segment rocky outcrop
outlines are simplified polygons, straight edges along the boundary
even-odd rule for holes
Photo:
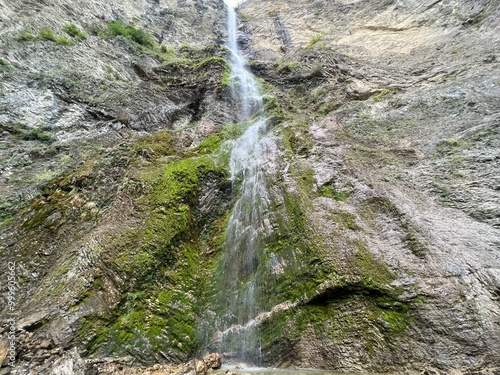
[[[285,139],[276,141],[294,154],[280,162],[284,186],[273,192],[280,197],[284,189],[298,201],[307,219],[303,228],[307,251],[295,245],[293,253],[275,253],[281,274],[298,274],[290,259],[301,257],[301,264],[309,264],[318,282],[298,307],[273,316],[263,330],[268,363],[358,371],[364,369],[383,371],[431,366],[442,369],[498,367],[498,318],[499,243],[498,216],[500,202],[495,180],[498,173],[498,86],[497,62],[499,6],[491,2],[338,1],[326,2],[247,1],[240,10],[247,35],[244,46],[255,61],[252,65],[255,73],[270,83],[283,112],[278,112],[285,127],[275,132]],[[278,324],[285,335],[272,327]],[[289,217],[289,225],[297,224]]]
[[[419,372],[429,368],[438,373],[492,371],[500,365],[499,319],[500,269],[499,194],[499,7],[495,1],[286,1],[250,0],[240,7],[240,42],[251,61],[250,68],[262,81],[269,119],[262,168],[266,176],[269,200],[261,230],[263,236],[254,298],[259,315],[222,333],[213,329],[225,306],[214,306],[224,233],[236,190],[228,178],[229,151],[245,124],[232,124],[235,116],[228,93],[231,87],[223,42],[225,17],[222,1],[134,1],[81,4],[69,1],[52,3],[1,2],[0,99],[0,263],[2,308],[7,305],[7,265],[14,264],[18,373],[194,373],[220,366],[220,356],[210,356],[175,368],[165,364],[191,361],[205,346],[219,352],[221,333],[238,340],[247,330],[257,330],[262,348],[259,357],[265,365],[327,368],[338,371]],[[6,308],[0,318],[12,317]]]
[[[17,315],[17,328],[32,335],[34,340],[49,340],[52,348],[40,354],[18,347],[18,358],[25,362],[41,356],[56,356],[49,350],[68,350],[76,345],[86,353],[100,333],[108,334],[104,326],[112,327],[121,307],[128,311],[142,299],[137,292],[156,282],[151,276],[163,260],[170,270],[163,269],[163,276],[188,258],[190,266],[202,252],[188,233],[203,232],[215,239],[222,231],[214,222],[224,215],[231,201],[222,161],[215,154],[223,138],[215,135],[232,119],[230,107],[223,99],[227,89],[222,78],[227,72],[226,51],[221,45],[225,27],[224,7],[221,1],[152,1],[80,5],[70,1],[55,3],[2,2],[1,58],[0,133],[0,238],[2,309],[6,306],[8,264],[14,264],[12,278],[15,285],[15,311],[2,310],[2,319]],[[163,295],[159,306],[149,295],[147,304],[163,313],[170,309],[177,311],[168,315],[189,316],[188,321],[176,320],[179,330],[172,330],[162,339],[156,339],[168,322],[163,318],[142,326],[137,333],[155,338],[155,346],[174,348],[171,354],[157,347],[155,357],[144,348],[142,362],[186,361],[195,340],[194,313],[186,310],[195,308],[194,279],[177,289],[179,278],[200,273],[192,270],[172,279],[157,289],[178,290],[170,296]],[[159,197],[160,170],[172,161],[176,166],[165,181],[173,195]],[[190,172],[189,189],[174,190],[176,183],[182,184],[186,172]],[[129,355],[128,351],[108,348],[101,354]],[[175,305],[180,294],[185,301],[184,310]],[[206,191],[206,197],[198,203],[197,189]],[[216,240],[203,240],[203,248],[213,247]],[[144,231],[152,219],[159,227]],[[184,250],[170,252],[183,241]],[[125,349],[123,330],[121,336],[119,347]],[[125,303],[129,291],[132,305]],[[141,258],[141,266],[134,262]]]
[[[120,374],[127,375],[206,375],[211,368],[206,365],[204,361],[195,359],[183,365],[173,366],[156,364],[150,367],[138,366],[134,366],[134,358],[130,357],[94,359],[84,359],[76,349],[66,351],[60,350],[52,355],[43,357],[39,356],[29,362],[21,362],[12,369],[6,367],[2,367],[2,374],[39,374],[62,375],[95,375],[99,374],[104,375]],[[217,356],[213,353],[212,357]]]
[[[81,163],[122,142],[163,129],[181,127],[192,120],[199,121],[205,108],[214,115],[210,120],[207,116],[204,126],[207,132],[214,122],[224,122],[221,107],[215,112],[208,108],[214,104],[214,88],[204,84],[171,82],[152,70],[167,62],[182,61],[176,54],[185,56],[184,61],[197,49],[219,45],[224,32],[224,8],[220,1],[187,1],[181,4],[176,1],[93,4],[82,6],[70,1],[54,4],[2,1],[1,59],[2,91],[0,102],[3,111],[0,120],[0,170],[2,222],[6,221],[29,200],[39,193],[45,184],[57,175],[70,171]],[[119,19],[127,29],[112,23]],[[78,9],[78,17],[75,16],[74,9]],[[186,78],[188,74],[176,72]],[[175,52],[182,45],[184,50]],[[208,53],[209,58],[217,54]]]

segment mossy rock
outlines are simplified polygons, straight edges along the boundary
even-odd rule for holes
[[[203,308],[200,302],[205,296],[206,285],[215,268],[225,227],[225,217],[215,215],[203,222],[197,219],[198,195],[205,176],[211,176],[223,180],[227,177],[227,160],[218,154],[223,140],[217,135],[209,137],[196,148],[180,150],[171,133],[162,132],[135,142],[130,148],[132,157],[149,162],[145,166],[132,161],[132,165],[141,165],[142,184],[146,186],[144,194],[135,198],[142,224],[120,235],[112,246],[116,255],[110,266],[125,280],[123,296],[116,310],[108,317],[88,317],[79,336],[90,337],[89,351],[97,355],[133,355],[143,362],[167,361],[174,362],[185,361],[198,350],[200,343],[197,337],[197,323]],[[207,236],[200,236],[202,224]],[[160,167],[163,171],[158,173]]]

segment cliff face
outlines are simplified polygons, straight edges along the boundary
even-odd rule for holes
[[[303,308],[312,319],[297,333],[297,316],[285,316],[283,326],[297,341],[276,340],[266,348],[281,354],[284,361],[305,366],[356,370],[367,368],[382,370],[431,364],[443,368],[498,366],[499,333],[498,329],[499,251],[499,86],[498,55],[499,6],[497,2],[437,1],[292,1],[247,1],[240,10],[248,37],[244,42],[248,52],[256,61],[252,68],[273,87],[285,110],[283,125],[293,152],[286,161],[290,166],[284,180],[287,190],[299,195],[306,218],[306,237],[310,245],[322,247],[321,266],[333,261],[329,276]],[[366,272],[364,260],[358,260],[365,249],[382,264]],[[389,286],[394,300],[378,292]],[[345,287],[336,277],[350,279]],[[384,280],[377,270],[392,275]],[[303,191],[297,181],[308,186]],[[286,350],[276,350],[277,342]]]
[[[474,370],[500,366],[500,199],[499,195],[500,157],[500,87],[499,52],[500,7],[496,1],[286,1],[250,0],[240,7],[240,43],[250,60],[250,69],[260,78],[270,119],[264,171],[268,180],[269,208],[264,221],[256,298],[263,364],[326,368],[345,371],[401,371],[427,368]],[[47,359],[39,352],[76,347],[86,356],[131,355],[143,362],[182,362],[206,346],[218,350],[212,319],[222,313],[212,300],[219,290],[216,273],[223,249],[224,232],[236,192],[228,181],[228,159],[232,140],[240,136],[243,124],[234,124],[225,40],[225,13],[222,1],[174,1],[85,3],[1,2],[0,118],[1,272],[6,276],[7,262],[16,261],[18,346],[18,360],[43,372],[58,354]],[[2,299],[8,287],[2,283]]]
[[[230,201],[225,181],[224,160],[205,156],[220,147],[221,137],[208,138],[233,120],[225,99],[227,88],[221,78],[227,73],[226,50],[220,45],[225,38],[225,9],[222,1],[195,1],[93,2],[36,2],[6,1],[1,3],[1,133],[1,275],[7,279],[7,262],[16,262],[15,277],[19,288],[15,294],[19,343],[17,356],[19,362],[40,358],[39,349],[49,356],[53,347],[69,348],[76,345],[89,353],[124,354],[137,340],[148,345],[136,353],[145,362],[184,360],[193,350],[195,316],[187,307],[177,308],[179,319],[166,305],[179,299],[173,291],[181,278],[167,271],[183,261],[198,262],[190,252],[203,231],[206,236],[220,229],[204,229],[226,210]],[[2,284],[2,319],[10,316],[6,307],[7,283]],[[51,344],[41,349],[26,338],[31,331],[36,332],[35,343],[48,339]],[[187,295],[197,282],[193,277],[179,292]],[[171,324],[178,326],[163,338],[160,331]],[[162,289],[161,305],[149,306]],[[202,204],[197,204],[200,192],[207,191]],[[126,333],[138,326],[137,337]],[[216,196],[223,202],[212,209]],[[194,296],[185,303],[194,308]],[[162,311],[162,318],[153,312]]]

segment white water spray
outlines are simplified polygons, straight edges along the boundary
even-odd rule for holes
[[[266,152],[266,140],[263,136],[266,129],[266,119],[263,115],[263,99],[254,76],[246,69],[246,61],[238,50],[236,14],[235,8],[228,6],[228,40],[227,45],[231,52],[231,69],[232,99],[239,113],[238,122],[249,125],[242,136],[234,143],[230,159],[230,170],[234,188],[239,186],[238,198],[231,215],[226,232],[225,251],[221,265],[221,297],[225,303],[224,314],[218,318],[217,329],[220,333],[221,350],[226,353],[232,353],[238,360],[260,362],[260,335],[256,329],[235,330],[231,327],[248,326],[260,313],[257,302],[258,284],[257,270],[262,260],[262,239],[264,232],[262,221],[263,215],[267,210],[268,196],[261,164]]]

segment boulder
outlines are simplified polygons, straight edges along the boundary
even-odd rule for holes
[[[185,364],[180,370],[175,373],[175,375],[206,375],[208,372],[208,368],[204,361],[199,360],[195,359]]]
[[[203,357],[203,361],[209,369],[217,369],[221,367],[222,365],[222,359],[220,354],[218,353],[212,353]]]
[[[80,356],[76,348],[74,348],[66,353],[52,365],[50,375],[85,375],[85,369],[86,367],[85,362]]]

